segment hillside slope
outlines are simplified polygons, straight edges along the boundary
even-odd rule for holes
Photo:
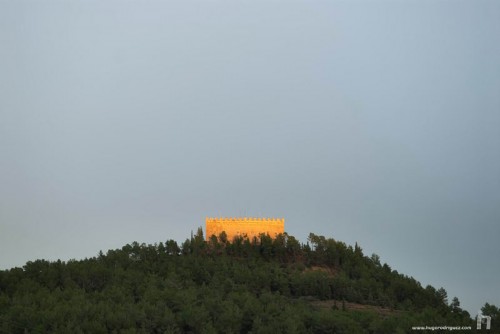
[[[448,305],[446,291],[428,286],[424,288],[415,280],[398,273],[385,264],[381,264],[377,256],[366,257],[359,246],[352,247],[338,241],[311,234],[307,244],[300,244],[294,237],[283,234],[274,239],[262,234],[258,240],[236,239],[231,242],[223,235],[205,241],[200,228],[197,233],[180,246],[173,240],[153,245],[133,243],[90,259],[52,262],[41,260],[29,262],[22,268],[0,271],[0,333],[405,333],[412,332],[412,326],[471,326],[473,332],[476,325],[467,312],[460,309],[459,304]]]

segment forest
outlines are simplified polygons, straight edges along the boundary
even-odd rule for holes
[[[229,241],[224,232],[218,236],[211,236],[207,242],[200,228],[180,245],[172,239],[152,245],[135,242],[85,260],[53,261],[38,260],[27,262],[23,267],[0,271],[0,333],[273,333],[386,333],[445,332],[449,331],[414,331],[415,326],[453,326],[469,332],[500,333],[497,322],[500,312],[497,306],[486,303],[482,309],[483,314],[491,317],[491,330],[476,330],[476,320],[466,311],[461,308],[457,296],[449,300],[445,288],[424,287],[416,280],[396,271],[374,254],[366,256],[359,245],[349,246],[342,242],[311,233],[306,243],[301,243],[294,237],[285,233],[273,238],[263,234],[252,240],[241,236]]]

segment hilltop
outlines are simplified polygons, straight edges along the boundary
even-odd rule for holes
[[[274,239],[263,234],[253,240],[237,238],[231,241],[223,234],[205,239],[201,227],[196,234],[179,245],[174,239],[152,245],[133,243],[89,259],[51,262],[40,260],[26,263],[24,267],[0,271],[0,333],[405,333],[412,332],[412,326],[470,326],[475,332],[475,322],[466,311],[461,309],[457,297],[449,305],[446,289],[429,286],[423,287],[419,282],[394,270],[387,264],[381,264],[378,255],[365,256],[360,246],[348,246],[343,242],[310,233],[307,244],[302,244],[292,236],[281,234]],[[498,308],[486,304],[493,316],[497,316]]]

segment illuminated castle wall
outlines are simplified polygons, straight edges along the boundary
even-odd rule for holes
[[[284,233],[284,218],[262,218],[242,217],[220,218],[206,217],[206,237],[207,241],[212,235],[220,236],[219,235],[223,230],[227,234],[228,240],[232,241],[235,236],[245,236],[251,239],[255,236],[258,236],[262,233],[269,234],[273,239],[277,234]]]

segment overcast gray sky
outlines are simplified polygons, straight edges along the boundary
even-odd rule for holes
[[[309,231],[361,246],[366,254],[376,253],[393,268],[426,284],[446,288],[450,299],[455,295],[472,314],[486,302],[500,304],[500,1],[114,1],[0,1],[0,6],[0,269],[23,265],[27,260],[84,258],[135,241],[153,243],[173,238],[181,242],[209,216],[244,216],[285,217],[285,230],[305,242]]]

